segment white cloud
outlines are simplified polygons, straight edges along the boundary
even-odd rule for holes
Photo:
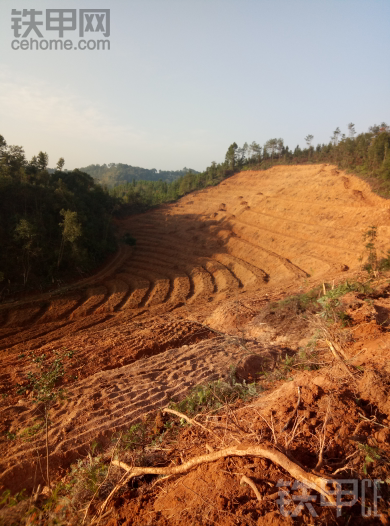
[[[0,68],[0,134],[4,135],[8,143],[21,145],[25,148],[26,156],[30,158],[41,150],[49,152],[49,165],[53,166],[59,157],[65,157],[67,168],[85,166],[92,163],[121,162],[150,168],[171,169],[178,169],[185,165],[199,168],[199,154],[203,153],[205,159],[211,159],[213,146],[209,130],[187,127],[179,137],[168,126],[162,134],[160,129],[146,131],[137,129],[131,124],[116,122],[110,115],[110,109],[95,101],[85,99],[66,86],[58,86],[57,82],[28,77],[17,74],[6,68]]]
[[[87,135],[92,140],[103,141],[102,132],[111,139],[119,139],[123,141],[138,140],[143,137],[143,133],[137,133],[128,126],[117,125],[110,120],[104,109],[96,106],[93,102],[82,99],[75,94],[70,92],[65,88],[55,88],[47,82],[34,79],[16,78],[5,71],[0,71],[0,106],[2,110],[2,123],[8,120],[16,121],[21,126],[33,126],[55,133],[65,134],[74,137]]]
[[[80,145],[82,144],[86,154],[93,146],[106,149],[108,154],[110,145],[116,144],[116,148],[128,145],[140,145],[146,141],[146,133],[142,131],[135,131],[130,125],[126,126],[113,122],[107,109],[90,100],[86,100],[64,87],[59,88],[52,83],[35,79],[11,75],[8,69],[0,69],[0,94],[1,128],[0,133],[4,135],[8,143],[20,144],[24,146],[28,157],[42,149],[48,149],[48,154],[62,155],[59,149],[71,150],[71,161],[72,165],[82,164]]]

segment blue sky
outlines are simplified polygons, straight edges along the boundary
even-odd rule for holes
[[[29,158],[41,150],[48,152],[51,166],[63,155],[68,169],[95,163],[122,162],[141,167],[176,170],[185,166],[202,170],[213,161],[222,161],[229,144],[255,141],[263,144],[269,138],[282,137],[290,148],[305,144],[304,136],[314,134],[314,143],[327,142],[337,125],[346,133],[348,122],[354,122],[358,132],[365,131],[371,124],[390,121],[390,30],[390,2],[385,0],[63,0],[0,0],[0,132],[10,144],[23,145]],[[110,51],[66,50],[60,51],[12,50],[11,8],[45,10],[51,8],[109,8],[111,13]],[[44,39],[58,38],[55,33],[42,30]],[[69,32],[66,37],[78,42],[78,32]]]

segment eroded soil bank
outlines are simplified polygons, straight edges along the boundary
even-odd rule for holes
[[[138,240],[135,248],[123,247],[109,265],[93,278],[38,298],[1,306],[1,443],[0,485],[14,492],[44,484],[45,434],[26,374],[39,372],[39,362],[33,360],[44,354],[48,364],[60,353],[65,371],[61,383],[66,397],[51,408],[49,433],[50,467],[57,482],[77,459],[89,457],[93,441],[109,448],[112,436],[167,405],[172,400],[182,400],[193,386],[219,380],[231,384],[234,365],[236,382],[260,380],[262,392],[249,402],[235,400],[218,414],[208,412],[198,420],[211,432],[194,425],[183,430],[165,414],[161,424],[177,430],[174,438],[156,424],[152,441],[163,435],[167,443],[145,456],[152,465],[179,465],[194,456],[207,453],[206,444],[215,450],[237,443],[264,444],[284,450],[307,470],[314,470],[323,443],[324,461],[318,472],[329,477],[339,469],[340,476],[378,478],[384,490],[388,473],[389,414],[388,389],[389,346],[388,329],[389,294],[386,276],[371,281],[359,271],[365,252],[362,236],[372,224],[378,227],[377,251],[386,251],[390,222],[389,203],[373,194],[365,183],[330,166],[276,167],[266,172],[243,172],[217,186],[185,197],[177,203],[118,222],[121,235],[127,231]],[[157,480],[144,478],[122,488],[111,503],[115,506],[102,523],[121,524],[286,524],[293,519],[281,517],[274,499],[276,481],[287,473],[267,459],[228,457],[151,487]],[[325,293],[347,280],[367,285],[366,289],[352,290],[337,300],[334,329],[329,329],[317,308],[302,309],[297,299],[275,307],[274,302],[327,283]],[[348,524],[346,516],[337,517],[333,508],[315,508],[324,523]],[[241,485],[237,473],[253,478],[263,498],[260,503],[248,485]],[[80,517],[64,505],[58,512],[64,525]],[[381,517],[369,519],[386,525],[386,510],[381,506]],[[298,413],[285,429],[302,392]],[[314,521],[307,510],[299,520]],[[362,520],[354,507],[353,523]],[[343,319],[336,314],[342,303]]]

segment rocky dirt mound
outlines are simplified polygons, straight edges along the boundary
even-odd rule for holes
[[[390,496],[390,408],[389,404],[390,338],[385,321],[390,319],[390,289],[387,280],[380,283],[351,282],[347,288],[359,290],[340,295],[330,313],[307,303],[303,312],[296,309],[297,295],[256,307],[256,299],[246,301],[251,315],[233,325],[239,336],[199,325],[200,329],[212,332],[208,340],[167,351],[120,368],[96,374],[68,388],[66,406],[54,406],[50,434],[52,470],[73,463],[76,468],[57,481],[58,495],[51,511],[39,511],[39,502],[46,502],[43,494],[37,501],[33,524],[61,520],[69,524],[78,524],[82,516],[74,509],[89,505],[89,519],[103,515],[103,524],[177,525],[182,524],[292,524],[294,515],[299,522],[347,524],[346,519],[351,516],[354,524],[368,524],[362,517],[361,488],[358,501],[349,508],[325,507],[321,501],[332,504],[332,480],[353,479],[360,486],[366,480],[365,504],[377,513],[369,518],[369,524],[388,524],[387,504]],[[33,415],[33,408],[17,404],[5,411],[14,425],[9,429],[21,435],[9,452],[10,467],[4,471],[3,481],[14,481],[14,490],[40,479],[34,454],[44,459],[44,437],[42,433],[23,441],[25,425]],[[281,488],[290,492],[296,500],[286,499],[285,516],[280,514]],[[295,509],[300,495],[309,496],[314,508]],[[348,321],[346,328],[330,322],[336,312],[343,312]],[[221,309],[225,319],[238,310],[233,300]],[[173,406],[173,413],[155,412],[156,406],[164,411],[172,399],[184,401]],[[376,480],[382,499],[376,503],[370,480]],[[285,309],[290,309],[291,332],[286,331],[284,324]],[[208,384],[189,397],[182,399],[191,386]],[[113,451],[110,441],[115,430],[122,430],[117,442]],[[10,517],[17,509],[3,508],[0,517]],[[280,313],[270,324],[264,323],[271,311]],[[299,321],[309,319],[305,330],[295,331]],[[328,292],[330,298],[346,287],[342,284]],[[107,452],[97,456],[93,440]],[[256,338],[250,336],[257,324],[262,333]],[[170,475],[167,482],[154,477],[159,473]],[[288,346],[279,344],[281,328]],[[309,489],[291,485],[296,481],[305,484]],[[91,471],[96,464],[101,469],[91,477]],[[321,481],[328,481],[327,489],[322,492]],[[301,302],[311,294],[300,294]],[[134,472],[134,465],[145,466]],[[186,419],[190,425],[183,428]]]
[[[127,481],[121,495],[116,495],[106,516],[110,525],[150,524],[167,525],[191,524],[256,525],[303,523],[316,524],[389,524],[388,506],[390,497],[390,409],[389,403],[390,343],[389,333],[378,320],[378,311],[390,317],[389,287],[387,281],[375,293],[348,293],[340,302],[350,318],[349,327],[329,326],[314,316],[311,321],[321,333],[316,342],[317,354],[300,358],[282,366],[279,361],[269,379],[259,383],[268,389],[249,403],[231,403],[216,411],[209,410],[202,414],[174,440],[167,439],[162,454],[152,465],[167,468],[140,468],[139,472],[123,463],[122,470],[134,475],[144,472],[172,474],[167,482],[140,478],[137,485]],[[356,500],[347,496],[340,499],[345,503],[338,509],[330,504],[337,493],[332,485],[337,481],[345,491],[345,479],[354,480],[356,485]],[[244,361],[253,374],[264,368],[255,354]],[[318,480],[328,481],[320,490],[313,488]],[[275,371],[285,377],[276,381]],[[297,485],[297,481],[306,485],[305,490]],[[301,509],[296,506],[302,501]]]

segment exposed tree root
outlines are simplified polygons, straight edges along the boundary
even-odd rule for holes
[[[323,452],[325,447],[326,437],[326,428],[330,412],[330,399],[328,399],[328,405],[326,414],[322,429],[322,431],[319,440],[320,445],[320,449],[318,459],[318,461],[314,469],[315,472],[319,470],[322,466],[323,462]]]
[[[287,471],[295,478],[299,480],[309,487],[317,491],[323,495],[333,504],[335,504],[335,500],[329,491],[326,490],[326,484],[330,481],[306,471],[299,466],[282,453],[272,448],[267,448],[255,445],[249,445],[241,444],[236,446],[232,446],[221,450],[192,458],[187,462],[179,466],[171,467],[131,467],[120,461],[113,460],[113,464],[127,471],[129,476],[125,479],[128,481],[135,477],[147,474],[168,475],[173,475],[185,473],[194,467],[206,463],[213,462],[225,457],[234,456],[238,456],[242,457],[251,456],[267,458]]]
[[[211,430],[206,427],[200,423],[189,417],[184,414],[172,409],[166,408],[164,408],[163,410],[162,408],[162,412],[166,412],[177,416],[180,418],[182,418],[192,425],[196,425],[200,427],[218,438],[216,434]]]
[[[248,484],[254,492],[259,502],[263,501],[262,500],[262,497],[254,482],[249,478],[247,476],[243,475],[240,481],[240,485],[242,485],[244,483]]]
[[[329,480],[306,471],[288,458],[287,456],[273,448],[266,448],[261,446],[240,444],[193,458],[181,465],[173,467],[132,467],[123,462],[113,459],[112,464],[121,468],[127,471],[127,476],[121,481],[121,485],[127,483],[133,478],[148,474],[161,475],[177,475],[185,473],[191,469],[202,464],[213,462],[231,456],[248,457],[252,456],[266,458],[283,468],[288,472],[296,479],[323,495],[332,505],[337,505],[333,495],[325,488]],[[119,488],[117,485],[112,491],[100,508],[99,514],[102,514],[113,496]]]

